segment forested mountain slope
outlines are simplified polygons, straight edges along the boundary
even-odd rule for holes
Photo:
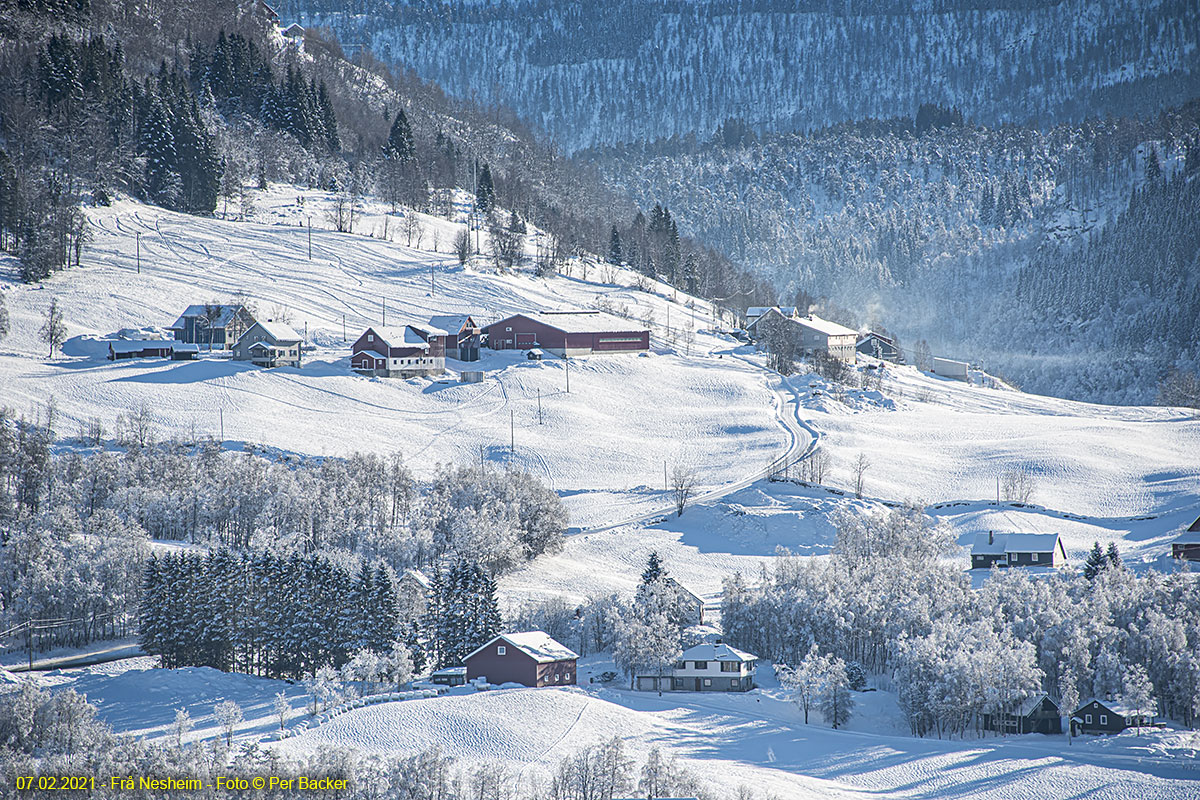
[[[1193,103],[1149,121],[1111,120],[1053,126],[1043,131],[1025,127],[915,126],[910,119],[840,126],[808,135],[787,134],[727,144],[719,138],[704,145],[612,148],[592,153],[613,185],[669,206],[682,231],[699,233],[773,282],[787,302],[826,297],[846,324],[884,325],[908,346],[927,338],[936,354],[978,361],[1034,391],[1104,402],[1153,402],[1156,383],[1171,366],[1195,370],[1200,349],[1196,315],[1200,304],[1200,107]]]
[[[706,137],[727,118],[741,119],[757,131],[809,130],[842,121],[911,115],[922,102],[954,106],[981,123],[1044,123],[1095,116],[1151,113],[1190,97],[1200,70],[1200,4],[1195,0],[931,0],[920,2],[857,0],[697,0],[615,0],[599,3],[570,0],[414,0],[341,2],[337,0],[287,0],[279,7],[284,15],[333,27],[343,42],[367,45],[386,61],[404,65],[456,95],[505,104],[569,149],[603,143],[632,142],[695,134]]]

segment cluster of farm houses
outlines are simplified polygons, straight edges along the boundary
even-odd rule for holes
[[[540,358],[546,353],[567,357],[596,353],[643,351],[650,349],[650,332],[644,326],[595,309],[518,313],[484,326],[468,314],[431,316],[428,320],[390,327],[375,326],[364,329],[351,346],[351,369],[372,376],[405,378],[444,373],[447,357],[468,363],[478,360],[483,346],[498,350],[525,350],[529,358]],[[258,319],[246,305],[203,304],[189,306],[168,329],[174,339],[123,339],[108,341],[109,359],[148,358],[194,359],[202,349],[229,351],[234,360],[247,361],[262,367],[301,367],[304,337],[288,325],[271,319]]]

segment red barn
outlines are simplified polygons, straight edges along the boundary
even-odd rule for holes
[[[489,346],[494,349],[517,349],[526,350],[536,347],[560,356],[574,356],[605,352],[644,351],[649,349],[650,330],[637,323],[598,311],[558,311],[517,314],[487,326],[483,330],[487,336]]]
[[[445,332],[422,324],[393,328],[368,328],[352,346],[351,369],[359,373],[383,377],[407,377],[441,374],[445,366]]]
[[[481,677],[492,684],[515,682],[530,687],[575,685],[577,654],[541,631],[500,634],[486,644],[469,654],[464,660],[466,668],[466,678],[469,682]]]

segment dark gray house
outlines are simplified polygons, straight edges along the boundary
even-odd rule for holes
[[[1072,716],[1071,723],[1073,732],[1089,734],[1117,734],[1130,727],[1144,727],[1153,725],[1156,709],[1152,708],[1140,711],[1132,708],[1120,701],[1098,699],[1093,697],[1083,703]]]
[[[472,681],[481,678],[492,684],[517,683],[530,687],[575,685],[576,681],[576,662],[578,655],[542,631],[531,631],[498,635],[465,657],[466,681]]]
[[[893,339],[874,332],[868,332],[859,338],[856,344],[856,349],[858,353],[896,364],[904,364],[905,360],[902,351]]]
[[[437,315],[430,318],[429,323],[431,327],[445,332],[445,356],[463,361],[471,362],[479,360],[482,335],[481,328],[470,315]]]
[[[231,349],[241,336],[255,323],[255,318],[244,305],[200,304],[189,306],[169,328],[177,341],[205,346],[211,349]]]
[[[977,535],[971,551],[971,569],[987,569],[993,566],[1004,567],[1014,566],[1033,567],[1064,567],[1067,563],[1064,547],[1059,534],[1001,533],[990,532]]]
[[[983,714],[983,729],[1012,734],[1040,733],[1045,734],[1059,734],[1063,732],[1060,705],[1044,691],[1031,696],[1013,714],[999,715]]]
[[[233,348],[234,360],[249,361],[259,366],[271,368],[282,366],[301,367],[300,349],[303,338],[286,324],[269,322],[256,322],[239,338]]]
[[[1172,542],[1172,556],[1177,559],[1192,561],[1200,561],[1200,516],[1182,534]]]

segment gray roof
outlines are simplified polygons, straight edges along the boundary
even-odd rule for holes
[[[1022,533],[978,533],[971,551],[973,555],[1003,555],[1009,553],[1053,552],[1059,544],[1059,535],[1054,533],[1044,534]],[[993,541],[989,543],[989,534]]]
[[[181,349],[174,342],[163,340],[111,340],[108,343],[110,349],[115,353],[132,353],[139,352],[146,349],[170,349],[168,350]]]
[[[461,314],[457,315],[435,315],[430,317],[429,321],[429,325],[446,332],[456,334],[460,332],[467,324],[471,320],[471,316],[467,314]]]
[[[1026,699],[1019,708],[1017,712],[1018,716],[1026,717],[1033,713],[1041,704],[1043,700],[1048,698],[1056,707],[1060,706],[1059,702],[1054,699],[1045,692],[1039,692]]]
[[[827,336],[853,336],[857,337],[857,332],[854,330],[834,322],[811,315],[794,320],[796,323],[804,327],[814,330]]]
[[[528,655],[539,663],[549,663],[563,660],[578,659],[577,654],[542,631],[524,632],[501,634],[466,656],[469,659],[496,642],[502,640]]]
[[[169,326],[168,330],[181,330],[185,328],[185,319],[191,318],[205,317],[207,305],[202,304],[188,306],[175,323]],[[242,306],[238,305],[216,305],[219,313],[215,320],[211,323],[211,327],[221,328],[227,325]]]
[[[302,341],[302,336],[289,326],[282,323],[270,321],[259,321],[255,324],[261,328],[273,339],[277,342],[298,342]]]
[[[1075,712],[1076,715],[1087,706],[1094,702],[1098,703],[1114,713],[1126,717],[1135,716],[1139,714],[1138,710],[1127,704],[1122,699],[1114,700],[1103,700],[1093,696],[1082,702],[1079,707]],[[1152,701],[1149,707],[1143,708],[1140,712],[1142,716],[1152,717],[1157,715],[1157,705]]]
[[[603,312],[591,310],[576,310],[572,311],[523,312],[519,315],[567,333],[574,333],[643,331],[647,330],[642,324]],[[498,325],[517,315],[511,316],[492,325]]]
[[[747,662],[757,660],[757,656],[739,650],[723,643],[714,644],[710,643],[703,643],[694,646],[684,651],[678,660],[688,661]]]

